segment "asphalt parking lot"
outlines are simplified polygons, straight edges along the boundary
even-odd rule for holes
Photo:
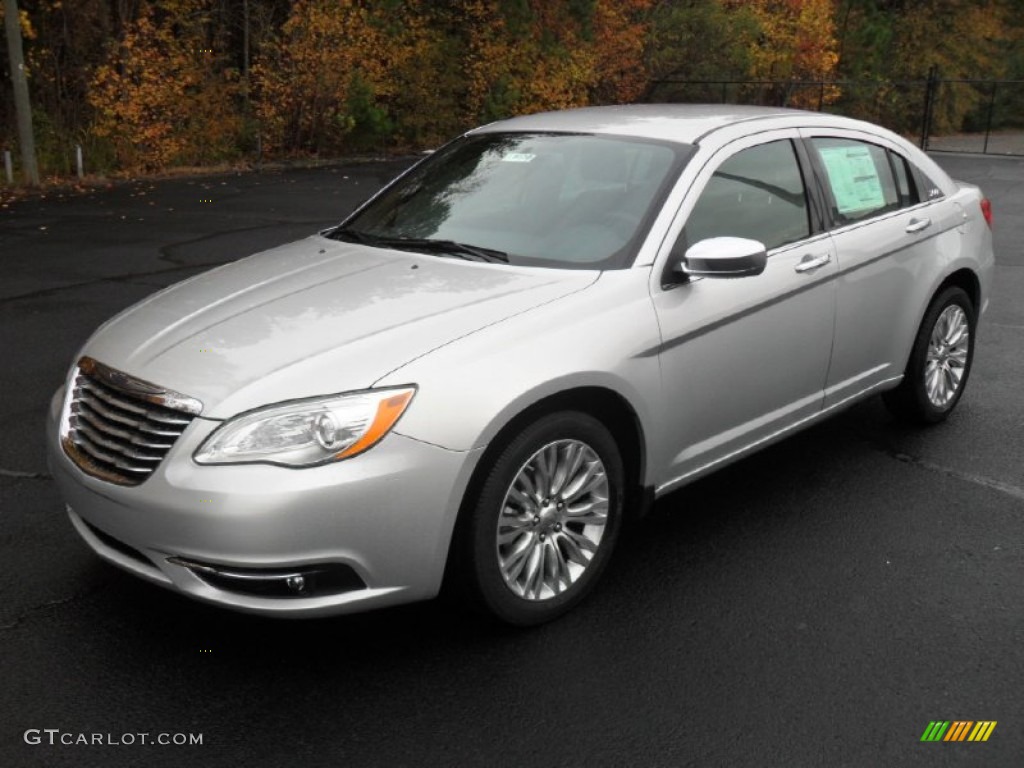
[[[552,625],[525,632],[500,632],[434,603],[355,616],[300,622],[273,621],[219,611],[149,586],[100,562],[76,537],[45,468],[42,427],[44,408],[82,342],[101,321],[160,287],[334,222],[399,169],[403,161],[121,184],[113,188],[14,202],[0,207],[0,753],[3,766],[633,766],[1018,766],[1024,757],[1024,396],[1024,160],[939,155],[954,177],[980,184],[993,201],[999,265],[966,396],[947,424],[921,431],[899,426],[875,400],[660,500],[650,517],[624,541],[600,590],[578,610]],[[932,720],[995,720],[998,724],[987,743],[920,743],[921,734]],[[202,745],[140,745],[139,734],[201,734]],[[60,734],[98,734],[121,744],[60,744]]]

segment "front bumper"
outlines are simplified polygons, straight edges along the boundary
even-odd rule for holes
[[[199,466],[190,456],[219,423],[196,418],[150,478],[137,487],[115,486],[82,473],[62,451],[58,437],[62,390],[51,403],[48,431],[49,464],[76,530],[100,557],[147,580],[198,599],[251,613],[300,617],[346,613],[433,597],[439,591],[457,512],[480,451],[455,452],[393,433],[366,454],[330,465],[299,470],[267,465]],[[288,582],[289,577],[306,575],[313,578]]]

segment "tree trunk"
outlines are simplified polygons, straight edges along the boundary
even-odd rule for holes
[[[243,58],[242,71],[243,77],[247,84],[250,71],[250,19],[249,4],[248,0],[243,0]]]
[[[243,55],[242,66],[242,95],[246,113],[248,114],[250,105],[250,12],[248,0],[243,0],[243,36],[242,51]]]
[[[4,0],[5,25],[8,48],[23,172],[27,183],[33,186],[38,186],[40,182],[35,152],[32,118],[28,87],[25,71],[19,13],[16,0]]]

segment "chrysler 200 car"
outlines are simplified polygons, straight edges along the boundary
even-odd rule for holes
[[[878,392],[899,416],[927,424],[947,418],[964,392],[993,272],[990,205],[976,187],[955,182],[912,144],[877,126],[829,115],[737,106],[634,106],[581,109],[515,118],[471,130],[414,165],[336,227],[208,272],[155,294],[101,326],[78,353],[50,412],[50,463],[75,529],[99,556],[153,583],[223,606],[281,617],[342,613],[433,597],[445,587],[501,621],[519,625],[547,621],[579,603],[605,570],[625,520],[683,484]]]

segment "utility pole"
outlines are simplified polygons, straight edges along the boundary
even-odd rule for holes
[[[40,180],[36,161],[31,111],[27,80],[25,72],[19,13],[16,0],[3,0],[6,34],[8,49],[23,170],[26,182],[33,186],[39,186]]]

